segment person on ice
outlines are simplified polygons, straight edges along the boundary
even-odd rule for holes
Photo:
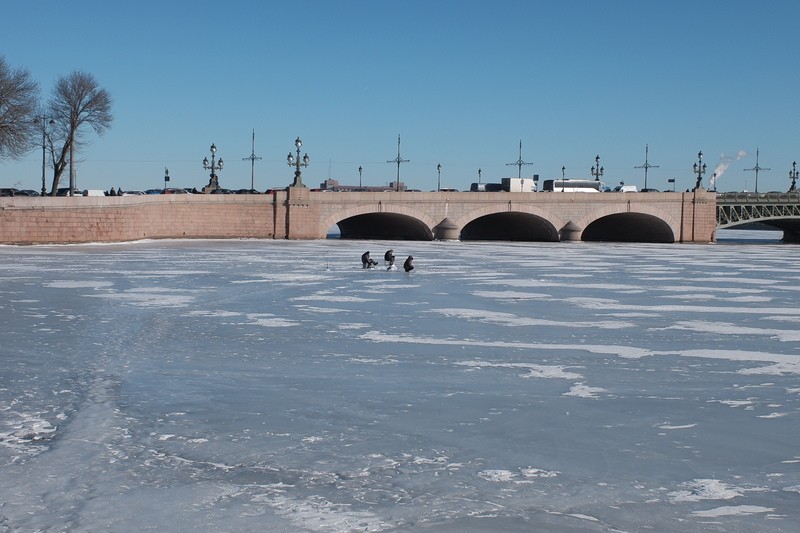
[[[392,249],[390,249],[385,253],[384,258],[387,263],[388,270],[390,270],[394,268],[395,261],[395,257]]]
[[[370,257],[370,252],[366,251],[361,257],[362,264],[362,268],[371,268],[377,265],[378,263]]]
[[[409,272],[414,269],[414,267],[412,263],[414,258],[413,257],[409,255],[407,259],[405,261],[403,266],[405,271],[405,272]]]

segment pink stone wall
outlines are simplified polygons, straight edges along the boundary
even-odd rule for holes
[[[24,197],[0,198],[0,242],[8,244],[65,243],[88,242],[115,242],[153,238],[275,238],[275,223],[272,195],[147,195],[115,197]]]

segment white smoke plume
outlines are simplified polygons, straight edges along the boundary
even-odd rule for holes
[[[720,161],[715,168],[709,182],[709,189],[714,190],[716,189],[716,182],[727,169],[732,162],[737,161],[748,155],[748,153],[744,150],[740,150],[734,155],[722,153],[720,157]]]

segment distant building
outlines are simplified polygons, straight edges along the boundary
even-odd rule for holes
[[[327,179],[320,184],[320,190],[336,192],[379,192],[392,191],[396,190],[394,181],[388,185],[376,186],[340,185],[337,179]],[[404,183],[400,181],[399,186],[399,191],[405,191],[406,187]]]

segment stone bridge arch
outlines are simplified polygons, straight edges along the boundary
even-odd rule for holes
[[[404,205],[380,201],[375,205],[362,204],[336,208],[321,218],[322,221],[318,229],[321,235],[325,235],[330,228],[335,225],[339,226],[342,238],[386,239],[427,240],[434,240],[433,228],[437,224],[430,215],[418,209]]]
[[[535,205],[504,202],[489,205],[470,210],[451,222],[457,229],[462,240],[494,240],[539,241],[554,242],[559,240],[557,225],[558,221],[554,221],[553,214]]]
[[[647,242],[672,243],[681,238],[681,225],[679,220],[669,213],[650,204],[637,203],[629,199],[626,202],[600,205],[577,220],[572,220],[568,230],[571,234],[569,239],[574,240],[630,242]]]

